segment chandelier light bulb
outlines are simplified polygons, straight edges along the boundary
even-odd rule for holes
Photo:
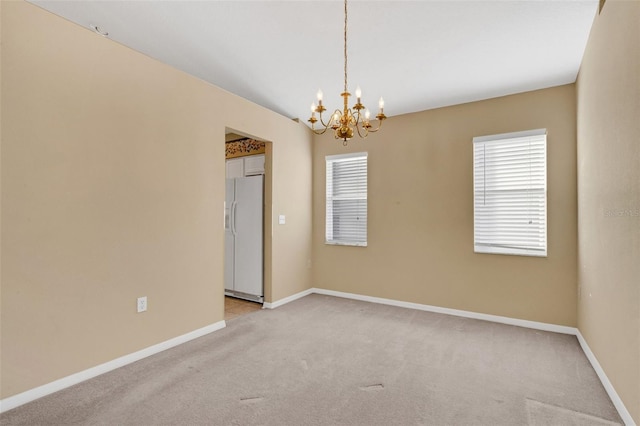
[[[365,119],[368,120],[370,119],[370,115],[371,115],[369,110],[367,108],[365,111]]]
[[[312,113],[315,113],[316,109],[316,104],[314,103],[312,103],[310,108]]]
[[[355,93],[356,95],[357,100],[360,101],[362,92],[360,86],[357,86]]]
[[[317,93],[317,98],[320,104],[322,102],[323,98],[323,93],[321,89],[319,89]]]
[[[381,97],[379,101],[379,106],[380,110],[383,110],[384,106],[384,101],[382,97]]]

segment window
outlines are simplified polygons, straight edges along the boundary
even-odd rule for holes
[[[540,256],[545,257],[547,253],[546,138],[546,128],[522,132],[473,138],[474,167],[474,252],[520,255]]]
[[[326,244],[367,246],[367,153],[356,153],[352,154],[326,156]]]

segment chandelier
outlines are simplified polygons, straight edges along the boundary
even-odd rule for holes
[[[359,86],[356,89],[356,104],[350,109],[348,105],[348,100],[351,95],[348,91],[347,74],[347,0],[344,3],[344,91],[340,94],[343,98],[343,110],[336,109],[325,124],[322,113],[327,110],[323,104],[323,94],[320,89],[317,94],[318,105],[311,103],[311,116],[309,120],[313,132],[319,135],[324,133],[330,128],[334,131],[335,139],[342,139],[345,146],[355,133],[362,138],[366,138],[369,132],[376,132],[380,129],[383,120],[387,118],[384,113],[384,100],[380,97],[379,104],[379,111],[375,118],[378,120],[376,128],[371,124],[370,113],[368,109],[361,103],[361,90]],[[316,130],[315,125],[319,121],[322,127]],[[319,120],[315,117],[317,112],[319,116]]]

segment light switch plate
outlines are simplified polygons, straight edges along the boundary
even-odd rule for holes
[[[286,221],[285,220],[285,215],[279,215],[278,220],[278,224],[280,225],[284,225]]]

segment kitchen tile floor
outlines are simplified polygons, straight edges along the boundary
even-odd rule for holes
[[[227,296],[225,296],[225,320],[229,320],[242,315],[255,311],[262,309],[262,304],[254,302],[239,299]]]

